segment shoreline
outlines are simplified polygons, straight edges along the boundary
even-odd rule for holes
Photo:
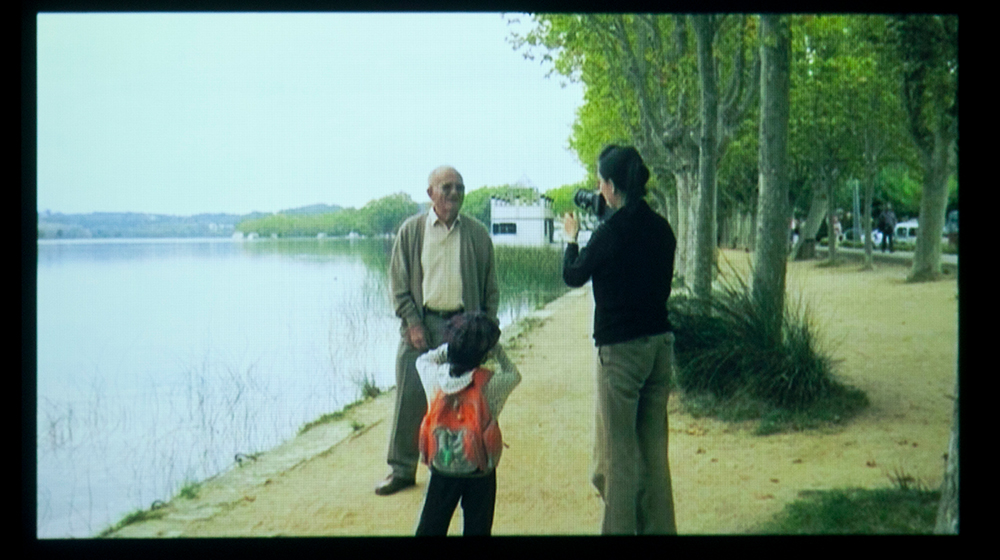
[[[303,432],[299,432],[275,447],[246,458],[243,462],[236,462],[221,472],[194,484],[195,495],[193,499],[183,497],[180,492],[167,500],[154,502],[160,504],[157,508],[134,511],[88,538],[153,538],[181,536],[184,527],[194,521],[207,520],[241,502],[249,490],[270,484],[274,478],[327,453],[346,441],[359,437],[390,417],[394,400],[395,385],[372,398],[364,398],[346,405],[341,410],[326,414],[340,414],[338,418],[316,423],[323,416],[303,425],[315,424]],[[499,342],[506,348],[517,345],[518,339],[529,335],[536,326],[552,315],[551,305],[585,288],[570,290],[522,317],[503,331]],[[135,514],[141,515],[140,519],[115,529],[118,524]]]

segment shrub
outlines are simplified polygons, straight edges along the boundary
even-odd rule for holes
[[[868,404],[862,392],[839,385],[833,378],[833,359],[818,348],[814,327],[804,306],[786,307],[780,335],[770,332],[769,314],[753,297],[744,279],[734,273],[734,281],[721,284],[707,304],[690,297],[672,297],[668,305],[675,336],[675,355],[678,368],[677,380],[690,410],[727,420],[766,419],[768,426],[761,426],[763,433],[770,433],[790,424],[799,428],[808,427],[808,412],[821,415],[824,420],[838,421]],[[832,400],[840,405],[831,411],[829,405]]]

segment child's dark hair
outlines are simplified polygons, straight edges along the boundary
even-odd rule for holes
[[[483,362],[487,354],[499,340],[500,330],[497,324],[481,312],[459,314],[451,319],[445,334],[445,340],[448,344],[448,361],[451,365],[450,376],[457,377],[478,366]]]

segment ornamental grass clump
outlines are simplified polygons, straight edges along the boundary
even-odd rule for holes
[[[823,416],[820,420],[839,421],[866,402],[862,393],[839,384],[833,378],[833,359],[818,348],[814,327],[803,305],[786,306],[780,326],[768,319],[774,315],[755,299],[745,279],[733,273],[733,279],[720,285],[709,303],[684,295],[672,297],[669,304],[670,319],[674,329],[678,384],[690,408],[728,420],[763,418],[771,423],[803,425],[801,413]],[[770,425],[765,431],[769,433],[780,429]],[[840,403],[831,409],[830,399]]]

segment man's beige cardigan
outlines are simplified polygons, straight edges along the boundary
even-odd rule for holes
[[[462,297],[466,312],[480,311],[496,321],[498,312],[499,294],[492,241],[486,227],[475,219],[462,214],[455,227],[459,227],[460,243],[460,268],[462,280]],[[422,324],[424,311],[422,290],[423,272],[421,264],[421,257],[427,214],[422,213],[406,220],[400,227],[395,239],[391,257],[389,274],[396,315],[402,319],[401,333],[414,324]]]

